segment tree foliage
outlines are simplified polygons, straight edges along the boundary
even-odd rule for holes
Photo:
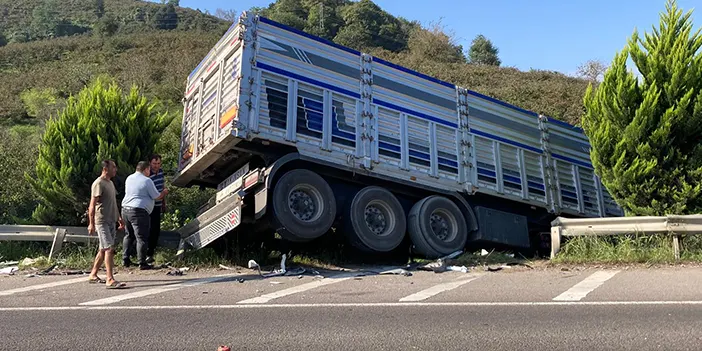
[[[606,72],[607,66],[604,62],[597,60],[589,60],[577,67],[577,75],[591,82],[597,83],[604,74]]]
[[[15,126],[11,128],[0,127],[0,179],[3,179],[0,183],[0,224],[22,224],[30,218],[34,209],[38,203],[36,194],[24,177],[24,173],[28,171],[33,178],[35,171],[31,168],[37,156],[39,139],[36,127],[28,126]]]
[[[470,63],[474,64],[498,66],[501,66],[501,61],[498,56],[499,50],[495,47],[491,41],[481,34],[474,38],[469,49],[469,57]]]
[[[153,24],[155,28],[159,29],[168,30],[172,30],[177,28],[178,24],[178,16],[176,12],[175,5],[170,2],[164,7],[162,7],[157,11],[153,17]]]
[[[677,6],[675,0],[667,1],[666,13],[661,13],[659,27],[641,37],[636,30],[623,50],[616,55],[602,82],[597,89],[589,87],[584,99],[586,110],[582,123],[592,145],[591,157],[597,173],[618,204],[630,215],[658,215],[699,213],[702,209],[702,147],[700,140],[702,133],[702,39],[699,30],[694,32],[690,17],[692,12],[683,13]],[[639,78],[627,68],[626,62],[630,56],[640,74]]]
[[[138,161],[144,160],[153,152],[160,135],[173,119],[167,114],[157,112],[157,104],[149,102],[134,86],[126,95],[114,82],[109,83],[103,78],[99,78],[76,96],[69,99],[65,108],[57,118],[53,118],[48,122],[39,147],[39,155],[36,165],[36,178],[27,173],[26,179],[40,196],[43,207],[38,208],[35,214],[35,219],[42,223],[49,224],[58,221],[65,224],[77,225],[85,212],[89,201],[91,182],[101,173],[100,161],[104,159],[114,159],[118,166],[120,180],[116,181],[117,190],[121,189],[121,179],[131,172]]]

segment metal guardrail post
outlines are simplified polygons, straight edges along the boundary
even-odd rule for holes
[[[62,228],[57,228],[55,232],[53,241],[50,253],[49,254],[49,260],[51,260],[61,251],[65,237],[66,237],[66,229]]]
[[[551,250],[550,259],[554,259],[556,255],[560,250],[561,243],[562,229],[560,226],[555,226],[551,228]]]

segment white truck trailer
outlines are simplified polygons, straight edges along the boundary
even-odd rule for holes
[[[231,231],[258,228],[277,231],[283,239],[295,242],[311,241],[329,232],[331,227],[340,228],[350,244],[365,252],[391,252],[408,236],[416,252],[432,258],[461,250],[469,243],[526,248],[534,234],[548,231],[555,216],[586,217],[621,216],[622,212],[598,180],[589,159],[589,142],[581,129],[277,23],[266,18],[244,13],[188,77],[184,105],[180,159],[174,185],[184,187],[195,186],[216,187],[218,192],[210,207],[181,230],[181,251],[200,248]]]

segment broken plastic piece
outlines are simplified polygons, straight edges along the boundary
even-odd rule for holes
[[[10,266],[12,267],[7,267],[0,269],[0,274],[5,274],[12,275],[19,270],[17,266]]]
[[[258,269],[259,275],[263,275],[261,271],[261,269],[259,265],[256,261],[252,260],[249,260],[248,264],[248,268],[251,269]]]
[[[449,271],[453,271],[465,273],[468,273],[468,268],[464,266],[448,266],[446,269]]]
[[[459,256],[463,253],[463,250],[459,250],[441,258],[439,259],[444,260],[451,259],[455,258]]]
[[[400,268],[396,269],[394,269],[385,271],[378,273],[381,275],[395,275],[412,276],[412,273],[404,269]]]

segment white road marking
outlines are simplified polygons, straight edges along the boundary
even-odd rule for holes
[[[249,309],[253,308],[276,309],[305,308],[372,308],[385,307],[392,308],[423,307],[541,307],[568,306],[572,307],[595,306],[646,306],[667,305],[690,306],[702,306],[702,301],[592,301],[588,302],[568,301],[547,301],[543,302],[414,302],[363,303],[331,303],[309,304],[247,304],[225,305],[203,305],[127,306],[75,306],[53,307],[0,307],[0,312],[29,312],[36,311],[47,312],[52,311],[131,310],[193,310],[210,309],[214,310],[223,309]]]
[[[65,280],[58,281],[54,282],[35,285],[19,288],[1,291],[0,292],[0,296],[8,296],[19,293],[30,292],[30,291],[46,289],[82,282],[88,285],[88,277],[86,274],[84,277]]]
[[[353,274],[343,274],[303,284],[271,293],[262,295],[257,297],[239,301],[238,304],[264,304],[274,299],[310,290],[319,287],[341,282],[349,279],[356,275],[352,273]]]
[[[413,302],[425,300],[440,293],[451,290],[457,288],[474,280],[480,277],[482,275],[474,275],[465,277],[456,281],[448,282],[439,284],[418,292],[404,297],[399,300],[401,302]]]
[[[603,284],[619,272],[618,270],[614,271],[599,271],[594,273],[569,289],[563,293],[552,299],[555,301],[579,301],[591,292]]]
[[[139,291],[91,301],[80,303],[79,306],[91,306],[108,305],[127,300],[163,293],[187,287],[191,287],[228,279],[237,275],[223,275],[212,277],[196,279],[190,281]]]

